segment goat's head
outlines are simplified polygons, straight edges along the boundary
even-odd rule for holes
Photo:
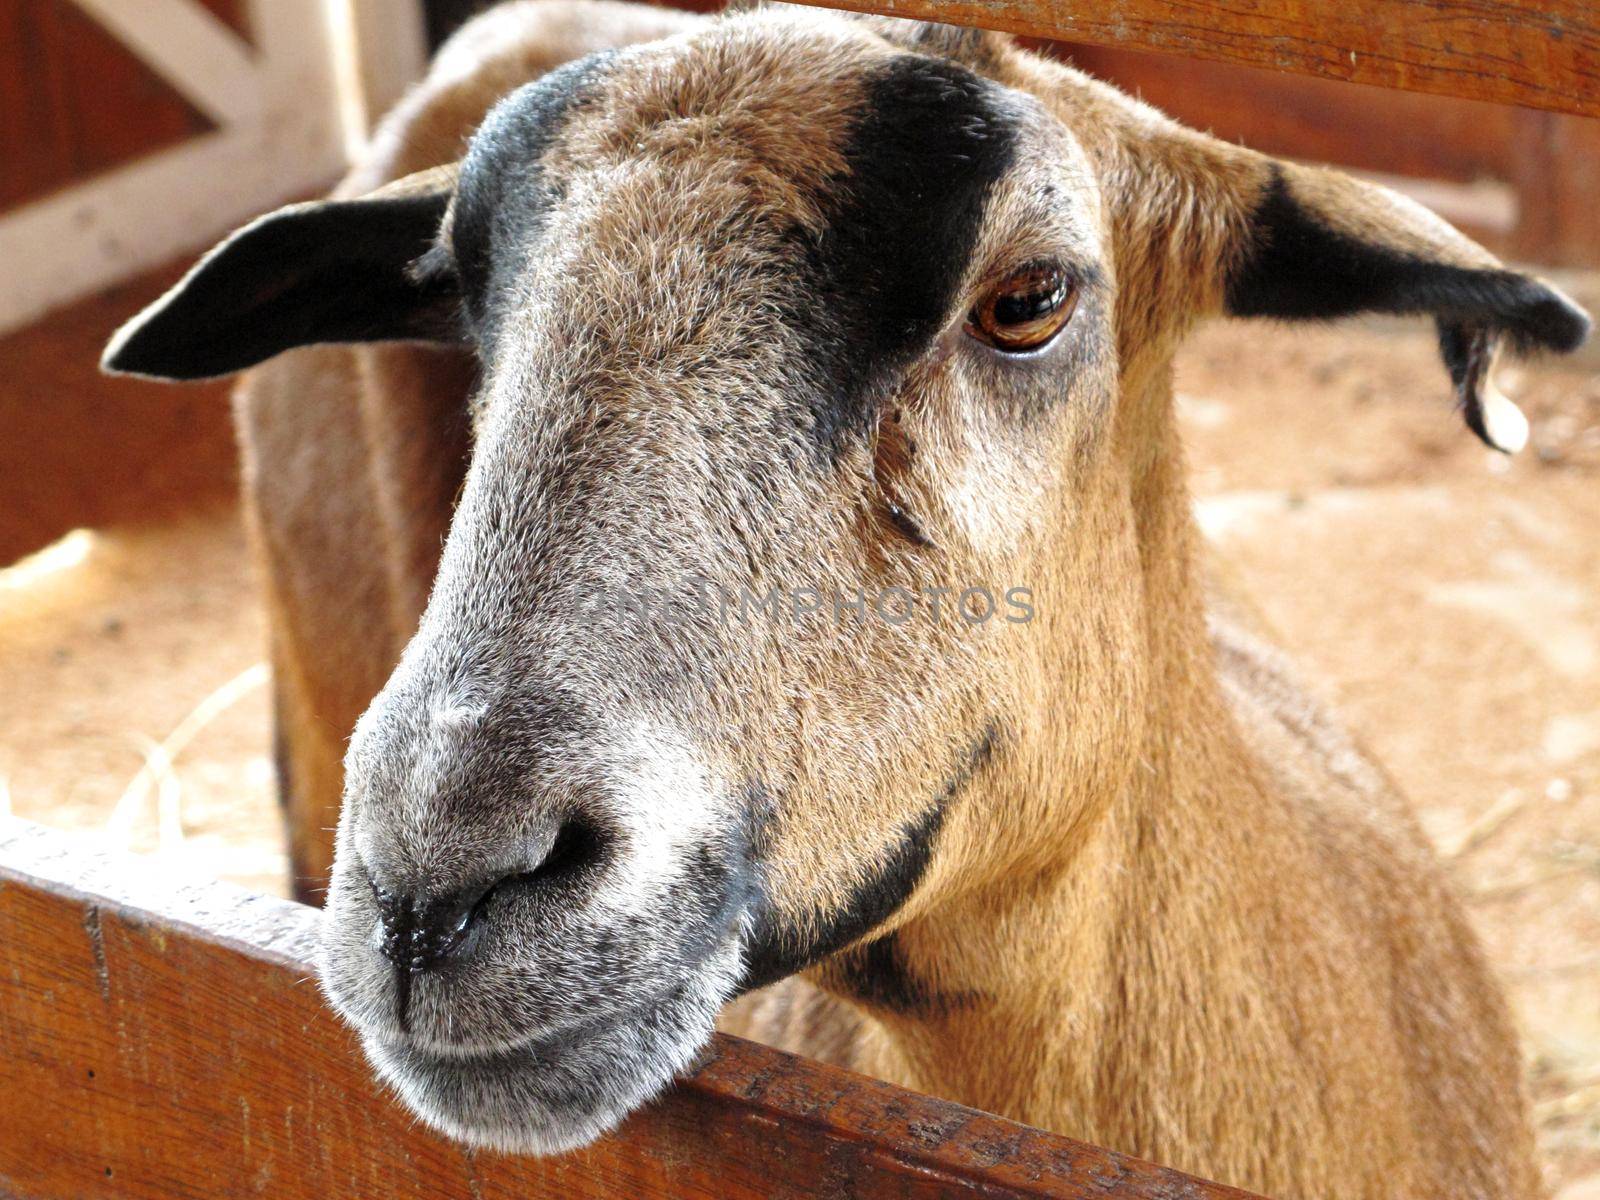
[[[675,39],[571,64],[503,99],[456,167],[410,178],[366,198],[292,206],[239,232],[118,338],[107,357],[114,369],[187,377],[232,371],[304,342],[434,338],[469,343],[481,366],[473,457],[422,626],[353,737],[327,928],[324,984],[384,1075],[428,1121],[481,1144],[550,1152],[594,1138],[661,1087],[704,1044],[720,1006],[739,991],[806,968],[842,973],[866,939],[1039,860],[1075,805],[1036,805],[1026,770],[999,773],[991,760],[1033,753],[1087,807],[1130,769],[1123,731],[1148,689],[1145,648],[1163,599],[1149,595],[1152,481],[1172,471],[1164,371],[1181,332],[1206,312],[1321,318],[1368,310],[1434,314],[1470,422],[1487,439],[1516,442],[1518,415],[1484,386],[1495,339],[1566,349],[1586,328],[1580,312],[1391,193],[1324,172],[1281,164],[1180,128],[1126,97],[987,35],[814,13],[752,12]]]

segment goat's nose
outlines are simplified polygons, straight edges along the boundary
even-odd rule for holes
[[[546,895],[580,896],[592,869],[606,858],[607,837],[585,821],[567,820],[529,848],[520,868],[488,881],[460,887],[452,892],[419,894],[393,883],[378,871],[369,869],[365,872],[377,905],[381,934],[378,948],[385,957],[407,972],[422,972],[435,967],[462,948],[492,893],[543,890]]]
[[[484,899],[501,881],[467,888],[442,896],[416,896],[384,888],[373,880],[371,888],[376,899],[381,929],[379,952],[405,971],[420,972],[434,967],[457,950],[465,940]]]

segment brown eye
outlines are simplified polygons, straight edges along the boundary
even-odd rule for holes
[[[967,332],[1002,351],[1019,352],[1039,348],[1052,339],[1070,319],[1076,304],[1077,290],[1070,276],[1059,267],[1048,263],[1034,263],[1015,271],[998,283],[972,311],[968,318]]]

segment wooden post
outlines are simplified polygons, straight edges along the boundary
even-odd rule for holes
[[[1591,267],[1600,266],[1600,218],[1596,212],[1596,198],[1600,193],[1600,121],[1576,119],[1543,112],[1519,111],[1512,174],[1518,193],[1520,214],[1511,254],[1528,260]]]
[[[380,119],[425,72],[429,53],[424,12],[420,0],[338,0],[327,7],[339,81],[342,116],[350,148],[357,149],[370,136]]]
[[[321,913],[214,882],[177,883],[151,861],[109,857],[44,827],[10,819],[0,822],[0,1195],[42,1200],[272,1197],[276,1200],[493,1198],[639,1200],[983,1197],[992,1200],[1054,1197],[1144,1200],[1249,1200],[1242,1192],[729,1037],[718,1036],[700,1066],[668,1095],[591,1148],[555,1159],[514,1158],[465,1150],[424,1129],[372,1080],[353,1037],[323,1003],[310,966]]]

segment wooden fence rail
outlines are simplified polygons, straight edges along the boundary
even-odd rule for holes
[[[1589,0],[803,0],[818,5],[990,28],[1036,37],[1145,50],[1319,76],[1339,80],[1600,116],[1600,10]]]
[[[175,883],[150,861],[108,856],[43,826],[0,820],[0,1195],[21,1200],[167,1200],[267,1196],[280,1200],[462,1200],[774,1198],[1090,1197],[1147,1200],[1249,1200],[1242,1192],[722,1035],[701,1065],[665,1098],[593,1148],[552,1160],[467,1152],[422,1128],[372,1081],[353,1037],[326,1009],[309,965],[320,916],[316,910],[209,882]]]

